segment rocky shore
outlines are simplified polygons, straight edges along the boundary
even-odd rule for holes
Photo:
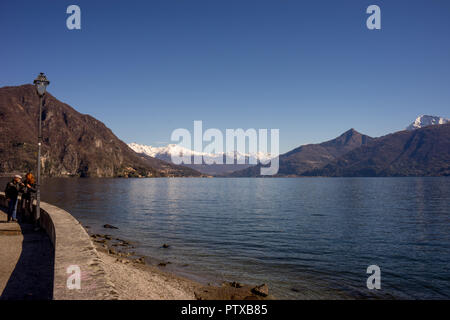
[[[122,300],[258,300],[273,299],[266,284],[255,286],[247,285],[236,282],[224,282],[221,286],[205,285],[163,270],[169,262],[155,262],[143,256],[136,255],[134,243],[106,234],[91,234],[92,241],[96,246],[100,257],[105,265],[105,270]],[[162,248],[169,248],[168,244],[162,244]],[[110,225],[105,225],[104,228],[110,228]]]

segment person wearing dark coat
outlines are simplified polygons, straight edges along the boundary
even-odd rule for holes
[[[23,192],[24,186],[24,185],[21,181],[21,176],[17,175],[15,175],[12,181],[7,184],[5,190],[5,196],[8,202],[7,218],[7,222],[13,221],[17,222],[17,216],[16,218],[17,209],[17,205],[19,193]]]

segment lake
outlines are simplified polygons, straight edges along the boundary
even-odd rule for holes
[[[43,186],[43,200],[66,209],[93,232],[112,234],[135,242],[138,252],[149,257],[149,261],[170,261],[169,270],[206,282],[236,281],[253,284],[268,283],[271,292],[279,299],[325,299],[370,298],[431,299],[450,298],[450,177],[428,178],[222,178],[92,179],[45,179]],[[366,285],[368,265],[378,265],[381,269],[381,290],[368,290]],[[108,230],[101,226],[106,223],[118,226],[119,230]],[[163,243],[171,244],[169,249],[160,248]]]

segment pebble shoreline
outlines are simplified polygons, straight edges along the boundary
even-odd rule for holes
[[[185,300],[260,300],[275,299],[269,293],[267,285],[263,284],[256,286],[247,285],[236,282],[225,282],[220,286],[204,285],[186,278],[161,270],[168,265],[170,261],[159,262],[156,266],[147,263],[148,257],[136,255],[134,243],[106,234],[90,234],[92,242],[96,245],[98,253],[106,266],[106,271],[114,284],[119,294],[119,299],[132,300],[176,300],[180,299]],[[169,244],[163,244],[161,248],[170,248]],[[104,228],[117,228],[109,225],[105,225]]]

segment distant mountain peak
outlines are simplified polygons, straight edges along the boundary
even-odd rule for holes
[[[358,135],[361,135],[361,133],[360,133],[356,130],[353,128],[352,128],[348,130],[341,135],[342,136]]]
[[[352,146],[350,147],[358,146],[361,144],[365,144],[368,140],[373,139],[361,133],[360,133],[353,128],[351,128],[336,138],[332,140],[322,143],[322,145],[331,145]]]
[[[432,125],[436,125],[443,124],[450,122],[450,119],[437,116],[424,115],[420,115],[422,116],[417,117],[413,123],[406,128],[406,130],[410,130],[408,131],[414,130],[428,126]]]

